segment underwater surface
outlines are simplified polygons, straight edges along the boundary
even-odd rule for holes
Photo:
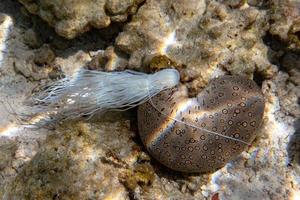
[[[188,199],[230,200],[239,199],[300,199],[300,6],[300,0],[85,0],[38,0],[0,0],[0,199],[121,199]]]

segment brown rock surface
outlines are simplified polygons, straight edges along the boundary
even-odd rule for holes
[[[54,27],[57,33],[62,36],[71,39],[93,27],[96,28],[104,28],[108,26],[113,22],[123,22],[127,20],[128,15],[132,14],[136,11],[137,7],[143,0],[107,0],[109,1],[101,0],[95,0],[97,1],[89,0],[84,1],[78,0],[69,0],[65,1],[57,0],[43,0],[39,1],[31,0],[19,0],[31,14],[38,15],[49,24]]]

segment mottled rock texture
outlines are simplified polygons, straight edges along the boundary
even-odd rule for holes
[[[157,3],[161,1],[152,0],[145,3],[139,10],[130,23],[126,25],[124,30],[118,37],[115,45],[130,55],[129,63],[130,67],[135,68],[149,64],[156,56],[164,55],[180,67],[183,81],[187,82],[188,87],[195,88],[203,87],[203,84],[206,84],[209,77],[217,75],[220,69],[227,71],[233,74],[243,74],[253,78],[254,70],[266,77],[271,77],[276,72],[276,68],[268,59],[268,49],[263,42],[262,38],[266,33],[269,27],[267,11],[245,4],[234,9],[224,3],[213,1],[186,1],[184,5],[178,1],[164,1],[164,3]]]
[[[296,0],[285,1],[283,0],[274,0],[270,1],[271,6],[270,13],[270,28],[269,32],[273,35],[278,37],[282,40],[288,43],[289,48],[294,49],[296,49],[295,50],[300,48],[300,35],[299,37],[300,29],[300,2]]]
[[[134,14],[138,6],[144,0],[84,0],[86,1],[78,0],[67,0],[63,1],[59,0],[19,0],[31,14],[38,15],[50,25],[54,27],[57,33],[62,36],[70,39],[76,37],[76,36],[89,30],[93,27],[96,28],[104,28],[108,26],[113,22],[123,22],[127,20],[128,15]]]
[[[0,23],[0,112],[2,116],[0,122],[0,199],[208,199],[297,199],[300,195],[300,161],[299,119],[300,115],[299,98],[300,94],[299,49],[299,0],[273,0],[269,1],[247,0],[193,0],[101,1],[51,1],[41,0],[21,1],[27,11],[14,1],[1,0],[0,8]],[[83,66],[99,70],[122,70],[126,67],[147,71],[152,71],[171,66],[177,67],[181,74],[181,82],[186,85],[190,96],[194,96],[206,86],[210,79],[218,75],[229,74],[240,74],[254,79],[262,89],[266,104],[262,128],[253,144],[236,159],[212,174],[181,174],[164,167],[148,155],[138,135],[136,116],[136,109],[123,114],[111,113],[97,118],[90,122],[69,122],[54,130],[24,130],[13,124],[19,122],[13,111],[20,113],[23,108],[22,103],[25,98],[35,92],[54,79],[59,79],[62,74],[72,74],[74,70]],[[58,37],[56,33],[67,38],[77,38],[70,40]],[[29,13],[39,16],[44,20],[40,20]],[[96,30],[90,27],[107,28]],[[123,22],[119,25],[111,22]],[[54,32],[47,24],[55,28]],[[78,35],[89,30],[87,34]]]
[[[86,124],[80,124],[74,129],[71,127],[65,127],[62,133],[58,135],[56,134],[48,136],[46,143],[29,163],[27,163],[26,169],[19,173],[15,179],[8,187],[3,194],[4,199],[53,199],[62,197],[64,199],[104,199],[108,198],[121,199],[126,199],[126,190],[118,180],[118,174],[122,171],[121,166],[126,166],[127,162],[123,161],[120,165],[116,165],[113,171],[113,163],[105,162],[111,156],[121,156],[120,159],[124,160],[131,155],[135,151],[128,151],[127,148],[134,145],[133,141],[128,141],[130,132],[124,133],[125,122],[122,123],[116,122],[114,123],[104,123],[98,127],[95,126],[91,127]],[[119,140],[112,139],[121,132]],[[100,146],[106,145],[105,150]]]

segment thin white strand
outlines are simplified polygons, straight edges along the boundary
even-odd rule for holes
[[[54,83],[36,96],[32,98],[33,102],[33,114],[42,113],[49,114],[49,117],[44,120],[55,121],[79,118],[83,116],[90,116],[90,117],[96,113],[101,113],[110,110],[126,110],[136,106],[148,100],[148,98],[157,94],[164,89],[173,87],[179,83],[179,73],[175,70],[167,69],[153,74],[146,74],[128,70],[121,72],[102,72],[87,70],[81,70],[73,76],[64,78]],[[153,86],[150,88],[145,86],[150,79]]]

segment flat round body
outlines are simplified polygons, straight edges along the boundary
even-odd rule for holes
[[[238,76],[225,76],[215,79],[213,79],[203,91],[193,98],[188,97],[187,89],[183,86],[166,90],[160,93],[147,102],[139,106],[138,113],[138,122],[139,132],[143,143],[152,156],[164,165],[176,171],[189,172],[210,172],[222,167],[229,161],[234,159],[253,141],[256,136],[256,131],[260,126],[262,121],[265,103],[260,89],[254,81]]]

